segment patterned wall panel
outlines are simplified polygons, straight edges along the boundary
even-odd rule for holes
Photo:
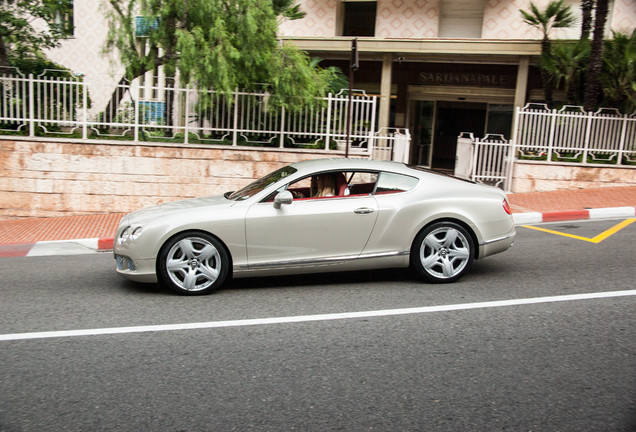
[[[482,38],[487,39],[541,39],[542,35],[539,31],[524,23],[521,15],[520,10],[529,10],[531,0],[486,0],[484,15],[484,20],[482,30]],[[570,29],[557,29],[552,32],[550,37],[555,39],[560,38],[578,38],[580,29],[576,26]],[[542,11],[551,0],[534,0],[533,3]],[[580,2],[571,0],[573,10],[577,16]]]
[[[284,36],[311,37],[331,37],[336,36],[336,16],[339,0],[302,0],[296,3],[301,5],[301,10],[307,14],[303,19],[290,21],[285,19],[279,26],[279,35]]]
[[[379,0],[378,3],[376,26],[376,37],[385,38],[432,38],[436,37],[438,32],[439,10],[439,0]]]
[[[524,23],[520,14],[519,9],[529,10],[531,0],[486,0],[483,26],[482,31],[482,38],[487,39],[541,39],[542,35],[539,31]],[[613,8],[608,16],[609,24],[612,29],[631,33],[636,27],[636,0],[614,0]],[[578,39],[580,35],[580,0],[570,0],[565,2],[570,5],[577,23],[568,29],[555,29],[549,37],[555,39]],[[541,11],[546,7],[550,0],[533,0]]]
[[[636,0],[614,0],[614,8],[611,17],[611,29],[625,33],[632,33],[636,28]]]
[[[438,0],[378,0],[376,26],[376,37],[385,38],[432,38],[437,36],[439,11]],[[280,32],[281,36],[316,37],[326,37],[338,35],[339,29],[336,29],[336,16],[340,0],[300,0],[301,9],[307,14],[302,20],[284,21],[280,26]]]

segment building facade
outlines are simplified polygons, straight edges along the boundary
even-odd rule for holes
[[[542,98],[538,67],[541,33],[523,23],[519,9],[528,9],[531,0],[299,0],[299,5],[307,15],[299,20],[280,22],[280,37],[286,43],[293,43],[313,56],[323,59],[322,66],[338,66],[348,75],[350,68],[352,41],[356,39],[359,64],[353,76],[353,87],[380,97],[378,120],[380,127],[405,127],[410,129],[412,138],[409,162],[435,168],[454,168],[457,137],[462,132],[481,137],[488,133],[501,134],[510,139],[514,108]],[[116,83],[124,73],[116,58],[105,56],[102,51],[108,27],[102,13],[105,3],[98,7],[96,0],[75,0],[73,17],[75,28],[73,35],[49,54],[53,60],[86,77],[89,82]],[[607,29],[630,32],[636,28],[636,0],[613,0],[610,6]],[[112,91],[107,84],[90,91],[95,109],[105,106]],[[576,39],[579,35],[578,26],[554,32],[552,38]],[[579,13],[580,0],[569,0],[575,13]],[[534,0],[541,10],[549,0]]]

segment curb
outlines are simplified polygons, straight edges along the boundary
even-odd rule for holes
[[[64,255],[74,255],[95,253],[109,251],[113,249],[114,238],[93,238],[91,239],[80,239],[52,241],[44,241],[33,243],[0,245],[0,257],[14,257]]]
[[[515,225],[519,225],[548,222],[568,221],[594,219],[617,218],[625,218],[636,217],[636,207],[615,207],[611,208],[590,209],[580,210],[561,211],[539,212],[533,212],[512,214]]]
[[[93,238],[85,239],[50,241],[43,241],[34,243],[14,244],[0,244],[0,257],[15,257],[86,254],[110,251],[113,249],[114,238]],[[522,225],[549,222],[556,222],[595,219],[618,218],[629,218],[636,217],[636,207],[620,207],[593,209],[562,211],[514,213],[513,220],[515,225]]]

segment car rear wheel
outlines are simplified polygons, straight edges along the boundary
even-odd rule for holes
[[[411,264],[416,273],[426,281],[437,283],[446,283],[456,281],[466,273],[474,260],[475,252],[474,242],[467,230],[458,224],[451,222],[438,222],[428,227],[419,233],[414,242],[411,252]]]
[[[171,239],[162,247],[159,257],[158,266],[158,276],[161,284],[165,287],[182,295],[199,295],[208,294],[219,289],[225,280],[229,270],[229,257],[223,245],[215,238],[206,233],[198,232],[185,232]]]

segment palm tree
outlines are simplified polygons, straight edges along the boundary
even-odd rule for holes
[[[582,20],[581,23],[581,34],[580,39],[585,40],[589,39],[591,29],[592,19],[592,12],[594,8],[595,0],[582,0],[581,3]]]
[[[613,38],[605,41],[603,67],[600,78],[602,88],[607,106],[616,107],[620,108],[624,113],[632,113],[636,108],[636,30],[634,30],[631,35],[615,32],[613,34]]]
[[[601,92],[601,87],[599,79],[602,67],[603,51],[603,40],[606,20],[608,12],[608,0],[597,0],[595,13],[593,38],[591,46],[590,60],[586,82],[584,104],[587,111],[593,111],[597,106]]]
[[[543,61],[550,61],[547,57],[551,56],[551,46],[549,36],[552,30],[556,28],[566,28],[572,25],[575,20],[570,6],[565,4],[565,0],[554,0],[548,4],[544,11],[539,10],[535,4],[531,3],[529,12],[519,10],[525,23],[534,27],[541,31],[543,35],[541,45],[541,49]],[[552,98],[553,84],[549,75],[543,68],[541,74],[545,97],[546,102],[550,105],[553,103]]]
[[[542,68],[555,80],[555,84],[558,88],[563,80],[565,90],[567,94],[567,103],[570,105],[582,104],[583,98],[583,84],[585,71],[589,60],[589,41],[585,40],[577,41],[561,41],[553,45],[551,54],[542,64]]]

